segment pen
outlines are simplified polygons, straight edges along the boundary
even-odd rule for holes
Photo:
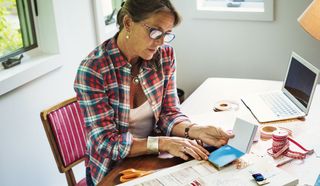
[[[276,166],[277,167],[279,167],[285,165],[285,164],[290,162],[295,159],[292,158],[290,159],[288,159],[278,163]]]

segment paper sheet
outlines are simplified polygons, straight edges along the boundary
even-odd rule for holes
[[[166,169],[158,172],[149,176],[144,177],[136,179],[130,182],[122,184],[119,185],[123,186],[127,185],[146,186],[161,186],[166,185],[170,186],[177,185],[187,185],[192,183],[193,182],[197,182],[198,178],[214,174],[217,170],[214,166],[207,161],[201,161],[193,160],[188,162]]]
[[[268,176],[270,182],[267,186],[290,185],[295,185],[298,183],[298,179],[291,176],[284,171],[270,164],[266,161],[256,156],[248,155],[247,153],[246,158],[247,158],[254,162],[249,167],[242,169],[237,169],[231,165],[222,169],[221,171],[217,171],[208,161],[200,161],[194,160],[172,167],[168,168],[146,176],[131,181],[126,183],[120,184],[122,186],[165,186],[182,186],[180,185],[188,186],[195,185],[202,186],[221,185],[226,186],[230,185],[235,186],[239,185],[255,186],[257,185],[250,174],[253,169],[256,172],[262,173],[264,176]]]

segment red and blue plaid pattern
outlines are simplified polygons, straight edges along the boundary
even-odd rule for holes
[[[77,94],[77,98],[85,117],[86,132],[88,137],[87,146],[87,151],[88,159],[87,164],[90,168],[93,182],[96,184],[110,171],[110,165],[114,162],[124,158],[128,155],[132,144],[132,134],[128,132],[130,105],[130,79],[131,65],[127,62],[125,57],[120,51],[116,43],[116,36],[106,41],[89,54],[87,58],[83,60],[78,70],[74,86],[75,90]],[[175,61],[173,48],[167,45],[163,45],[154,56],[151,60],[142,62],[141,69],[139,76],[142,88],[153,111],[156,120],[156,124],[166,135],[170,135],[173,125],[189,119],[180,112],[175,79]]]

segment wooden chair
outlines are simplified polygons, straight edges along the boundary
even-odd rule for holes
[[[83,161],[84,159],[86,148],[84,128],[84,118],[81,112],[80,107],[75,97],[64,101],[41,112],[40,115],[47,137],[49,142],[57,165],[60,173],[65,173],[68,185],[71,186],[82,186],[86,185],[86,179],[84,178],[77,183],[74,176],[72,169],[73,167]]]

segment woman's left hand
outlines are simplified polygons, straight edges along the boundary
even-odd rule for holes
[[[189,134],[190,132],[190,137],[194,139],[200,140],[204,143],[211,146],[219,147],[226,144],[228,142],[229,138],[233,138],[234,136],[234,134],[228,133],[219,127],[217,127],[210,125],[205,126],[201,125],[193,125],[190,129]]]

